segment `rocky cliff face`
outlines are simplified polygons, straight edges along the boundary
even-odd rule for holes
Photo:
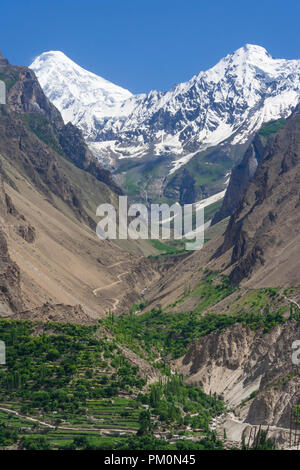
[[[241,163],[234,167],[231,173],[230,181],[227,189],[225,195],[221,209],[215,215],[212,221],[212,225],[231,215],[237,207],[249,183],[256,173],[258,162],[262,159],[265,148],[258,134],[256,136],[245,153]]]
[[[297,255],[300,239],[298,227],[300,222],[299,215],[300,159],[300,115],[298,109],[287,121],[285,126],[279,131],[268,147],[259,163],[255,175],[250,182],[237,208],[232,215],[224,237],[224,241],[217,252],[217,257],[230,253],[230,264],[227,268],[232,282],[237,283],[252,276],[253,282],[260,282],[269,285],[296,285],[299,281],[299,259]],[[253,150],[251,147],[249,151],[252,155]],[[250,171],[246,167],[246,172]]]
[[[239,323],[220,332],[216,331],[198,340],[196,344],[192,346],[185,356],[177,361],[177,369],[187,377],[187,382],[200,385],[206,393],[221,395],[227,403],[230,410],[234,412],[233,418],[227,418],[223,424],[225,428],[229,427],[232,435],[234,426],[239,440],[247,425],[259,425],[272,426],[276,437],[283,438],[287,445],[289,427],[295,428],[293,413],[294,407],[300,404],[300,390],[299,371],[292,361],[292,343],[300,337],[300,326],[298,322],[292,320],[282,325],[278,325],[264,335],[261,330],[253,331]]]
[[[67,157],[79,168],[87,172],[106,185],[115,193],[119,195],[123,195],[123,192],[119,186],[115,183],[109,170],[103,168],[99,162],[88,148],[84,141],[80,130],[70,123],[69,123],[58,130],[58,137],[61,148]]]
[[[88,148],[83,138],[81,131],[70,123],[65,126],[59,110],[51,103],[44,93],[36,77],[34,72],[26,67],[12,66],[6,61],[1,68],[1,79],[5,81],[7,89],[7,108],[10,113],[14,112],[14,117],[19,116],[23,121],[29,130],[36,134],[39,139],[43,141],[59,154],[67,158],[79,168],[91,174],[101,182],[105,183],[114,192],[121,194],[121,191],[114,181],[109,171],[104,170]]]
[[[0,316],[6,316],[13,312],[17,312],[22,310],[23,306],[20,284],[20,270],[16,263],[13,262],[9,254],[5,233],[0,229]]]
[[[62,128],[64,124],[59,111],[50,102],[42,90],[33,71],[25,67],[19,67],[8,65],[3,70],[3,74],[9,78],[12,74],[15,78],[16,82],[9,88],[7,98],[7,104],[10,105],[10,109],[20,113],[35,113],[42,114],[58,128]]]
[[[67,203],[76,216],[94,228],[95,223],[82,201],[87,199],[75,185],[72,174],[76,173],[67,162],[73,163],[79,169],[95,178],[103,187],[104,198],[108,197],[108,203],[117,194],[123,193],[113,180],[109,171],[103,169],[87,147],[80,131],[71,124],[65,126],[59,111],[48,100],[39,84],[33,71],[25,67],[11,66],[6,60],[1,69],[1,78],[5,81],[7,90],[7,104],[0,107],[0,152],[5,158],[13,159],[22,174],[26,175],[36,187],[40,191],[55,204],[53,194]]]
[[[81,314],[83,309],[86,317],[99,317],[110,308],[115,309],[119,303],[124,309],[128,307],[128,302],[136,302],[145,283],[149,283],[156,274],[152,268],[141,264],[139,257],[129,253],[110,241],[99,241],[94,230],[97,222],[96,209],[100,203],[117,204],[117,196],[122,193],[113,180],[109,171],[103,169],[85,144],[81,132],[70,123],[65,125],[58,110],[46,98],[33,72],[25,67],[14,67],[4,58],[1,62],[0,79],[6,83],[7,95],[6,105],[0,105],[0,170],[4,183],[0,188],[0,229],[1,233],[0,314],[7,315],[19,314],[36,319],[44,315],[59,320],[64,317],[70,321],[87,321]],[[113,285],[109,291],[107,286]]]
[[[187,382],[196,383],[203,387],[205,393],[216,393],[223,396],[227,403],[233,406],[238,405],[254,391],[264,393],[267,389],[292,373],[295,368],[292,362],[292,342],[298,339],[300,332],[300,323],[292,320],[282,325],[278,325],[265,335],[261,330],[254,331],[245,325],[237,324],[222,331],[216,331],[200,339],[190,349],[184,357],[177,361],[178,370],[188,377]],[[282,419],[277,416],[275,423],[273,414],[268,424],[276,424]],[[255,399],[257,403],[262,398],[257,395]],[[264,424],[269,421],[266,416]],[[252,405],[255,409],[255,400]]]
[[[23,303],[21,289],[21,281],[20,270],[16,263],[11,258],[8,247],[7,238],[9,234],[9,230],[13,230],[24,238],[22,230],[27,233],[31,232],[31,237],[30,242],[34,239],[35,235],[34,227],[26,223],[26,219],[17,211],[8,195],[5,192],[2,174],[4,173],[0,165],[0,316],[9,314],[19,312],[23,309]]]
[[[255,136],[246,151],[240,163],[232,169],[229,183],[223,202],[221,209],[216,213],[212,221],[212,226],[227,217],[232,215],[235,210],[238,206],[250,182],[255,175],[260,161],[262,160],[264,155],[277,132],[285,125],[285,119],[280,119],[276,121],[272,121],[264,126],[262,128]]]
[[[14,163],[22,174],[26,175],[36,188],[52,201],[55,204],[53,197],[55,195],[64,201],[72,210],[76,216],[92,225],[93,223],[83,206],[70,180],[63,170],[63,166],[59,160],[57,153],[50,148],[34,134],[29,131],[22,118],[18,117],[6,107],[0,110],[0,154],[6,158],[14,158]]]

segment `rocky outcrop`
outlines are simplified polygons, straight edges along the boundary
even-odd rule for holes
[[[76,191],[64,170],[57,153],[53,150],[27,129],[23,121],[17,117],[8,106],[4,109],[0,110],[0,152],[2,156],[9,159],[13,158],[15,163],[22,175],[26,175],[36,188],[55,204],[55,200],[53,194],[63,200],[73,211],[78,218],[93,226],[95,225],[82,205],[79,191]]]
[[[20,113],[36,113],[44,116],[58,128],[62,128],[64,124],[59,111],[51,103],[45,95],[39,84],[33,71],[25,67],[14,66],[8,65],[5,71],[6,75],[14,74],[17,79],[16,82],[8,91],[7,103],[13,111]]]
[[[300,260],[296,253],[299,247],[300,239],[298,227],[300,223],[299,207],[300,167],[300,115],[298,109],[287,121],[285,126],[279,131],[267,148],[254,176],[250,182],[237,208],[232,215],[224,236],[224,241],[216,253],[215,258],[221,257],[225,252],[230,252],[230,264],[227,268],[231,282],[238,284],[256,272],[256,278],[269,285],[296,285],[299,281]]]
[[[16,263],[13,262],[9,254],[6,238],[3,231],[0,229],[0,316],[5,316],[9,314],[21,311],[23,308],[23,304],[20,283],[20,270]]]
[[[54,149],[57,153],[64,156],[70,160],[74,165],[92,175],[99,181],[104,182],[114,193],[121,194],[122,192],[113,179],[110,172],[102,167],[86,145],[83,137],[81,131],[70,123],[65,126],[63,120],[59,111],[48,99],[44,93],[33,71],[26,67],[10,65],[6,60],[2,58],[2,66],[1,70],[2,78],[6,83],[7,89],[7,103],[9,110],[14,112],[23,117],[24,122],[29,130],[36,134],[38,138]]]
[[[29,243],[33,243],[35,239],[35,230],[33,226],[28,224],[24,216],[19,213],[12,202],[11,198],[6,194],[3,181],[3,170],[0,163],[0,315],[4,315],[21,311],[24,308],[23,305],[21,290],[21,281],[20,270],[16,263],[11,259],[7,243],[8,227],[12,228]]]
[[[35,229],[31,224],[27,224],[27,225],[22,224],[17,227],[17,232],[23,239],[29,243],[33,243],[35,241],[36,237],[36,233]]]
[[[300,384],[299,371],[292,361],[292,343],[300,338],[300,323],[290,319],[285,324],[276,326],[264,335],[262,330],[253,331],[241,324],[234,325],[220,332],[216,331],[198,340],[190,349],[185,356],[177,361],[177,370],[185,375],[187,383],[191,383],[201,386],[206,393],[216,394],[223,397],[231,410],[234,410],[237,422],[244,423],[243,430],[246,424],[253,425],[267,425],[288,430],[293,420],[293,408],[300,403]]]
[[[35,241],[36,235],[35,227],[26,221],[26,219],[16,208],[11,199],[5,191],[3,178],[6,176],[0,161],[0,225],[2,225],[5,231],[5,229],[8,221],[9,222],[9,226],[14,228],[17,234],[21,236],[23,239],[29,243],[33,243]]]
[[[174,200],[178,200],[181,205],[193,203],[197,198],[202,200],[205,196],[199,187],[198,191],[195,187],[196,181],[185,167],[181,172],[178,172],[165,188],[164,193],[165,196]],[[199,193],[200,190],[201,196]],[[204,188],[201,189],[204,190]]]
[[[164,191],[163,193],[165,197],[178,201],[182,204],[189,204],[206,198],[216,193],[223,191],[226,187],[226,173],[229,172],[236,161],[242,158],[244,151],[244,145],[240,145],[234,149],[229,145],[224,145],[197,153],[183,166],[166,178]]]
[[[245,153],[241,163],[234,167],[231,173],[230,181],[220,210],[213,216],[212,225],[213,225],[231,215],[238,206],[241,199],[248,186],[249,183],[254,176],[258,166],[259,161],[262,159],[264,152],[265,146],[258,133],[257,134]]]
[[[83,139],[81,131],[72,124],[69,123],[59,129],[58,136],[59,142],[64,153],[77,167],[91,174],[98,180],[104,183],[113,190],[116,194],[120,195],[124,193],[115,182],[112,177],[111,172],[103,168],[88,148]]]

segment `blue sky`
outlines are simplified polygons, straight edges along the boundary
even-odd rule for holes
[[[0,16],[0,49],[12,64],[29,65],[36,55],[48,50],[61,50],[80,65],[136,93],[144,92],[153,89],[167,90],[177,83],[190,79],[193,75],[214,65],[220,58],[247,43],[259,44],[267,49],[275,57],[300,59],[300,36],[299,32],[300,2],[296,0],[212,0],[208,1],[196,0],[54,0],[9,0],[1,3]]]

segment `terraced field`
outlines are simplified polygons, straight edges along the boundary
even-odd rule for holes
[[[122,449],[136,445],[142,448],[166,445],[166,441],[154,443],[152,435],[163,432],[170,433],[169,441],[176,430],[196,428],[205,429],[205,435],[209,435],[209,424],[212,418],[223,412],[223,402],[214,397],[207,396],[199,388],[184,385],[181,377],[169,375],[150,385],[140,374],[139,368],[128,361],[114,340],[101,325],[87,326],[71,324],[47,323],[0,319],[0,336],[6,342],[7,360],[0,368],[0,447],[13,447],[38,450],[45,449],[73,448]]]
[[[70,446],[75,438],[84,438],[88,439],[90,443],[96,446],[105,446],[113,448],[118,444],[122,442],[122,438],[107,436],[101,436],[101,432],[94,430],[90,426],[85,430],[83,425],[81,429],[72,429],[50,428],[32,422],[31,420],[21,417],[2,411],[0,411],[0,424],[5,423],[16,431],[20,439],[29,438],[33,441],[36,441],[40,439],[46,439],[47,442],[52,449],[58,449],[66,446]]]

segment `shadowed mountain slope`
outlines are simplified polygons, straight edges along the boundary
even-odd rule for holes
[[[287,120],[286,124],[278,133],[271,143],[259,164],[256,172],[229,223],[224,236],[224,241],[216,254],[221,257],[225,252],[230,252],[230,262],[229,271],[231,280],[236,284],[251,277],[251,284],[256,285],[295,285],[299,283],[300,263],[299,259],[300,235],[299,229],[300,223],[299,207],[300,177],[300,114],[299,109]]]
[[[56,310],[59,319],[63,321],[63,305],[68,305],[65,318],[68,322],[74,313],[74,322],[78,313],[80,322],[84,318],[78,305],[82,306],[86,314],[95,318],[120,304],[125,308],[137,300],[143,287],[156,273],[144,259],[129,253],[110,241],[100,241],[95,234],[97,206],[102,203],[117,205],[118,197],[122,192],[115,183],[109,171],[104,170],[88,149],[79,130],[71,124],[65,126],[59,112],[45,96],[33,72],[27,68],[12,66],[4,58],[0,63],[0,79],[5,82],[7,91],[7,105],[0,105],[0,150],[1,174],[4,182],[1,225],[3,286],[3,314],[8,315],[26,310],[26,319],[31,309],[35,309],[33,313],[34,318],[45,303],[53,306],[51,316]]]
[[[181,299],[186,288],[193,289],[203,275],[198,271],[204,268],[228,275],[232,283],[251,287],[294,286],[300,284],[300,263],[299,259],[300,237],[299,195],[300,191],[300,116],[298,108],[284,125],[260,152],[260,160],[255,157],[254,174],[250,179],[249,162],[253,155],[254,149],[260,141],[260,135],[256,138],[246,154],[242,164],[238,167],[233,175],[226,204],[229,210],[229,200],[236,206],[226,228],[226,221],[219,223],[225,230],[223,235],[218,235],[204,245],[201,251],[192,253],[166,272],[163,278],[152,285],[147,294],[151,307],[160,304],[165,307]],[[239,185],[238,174],[242,179]]]

